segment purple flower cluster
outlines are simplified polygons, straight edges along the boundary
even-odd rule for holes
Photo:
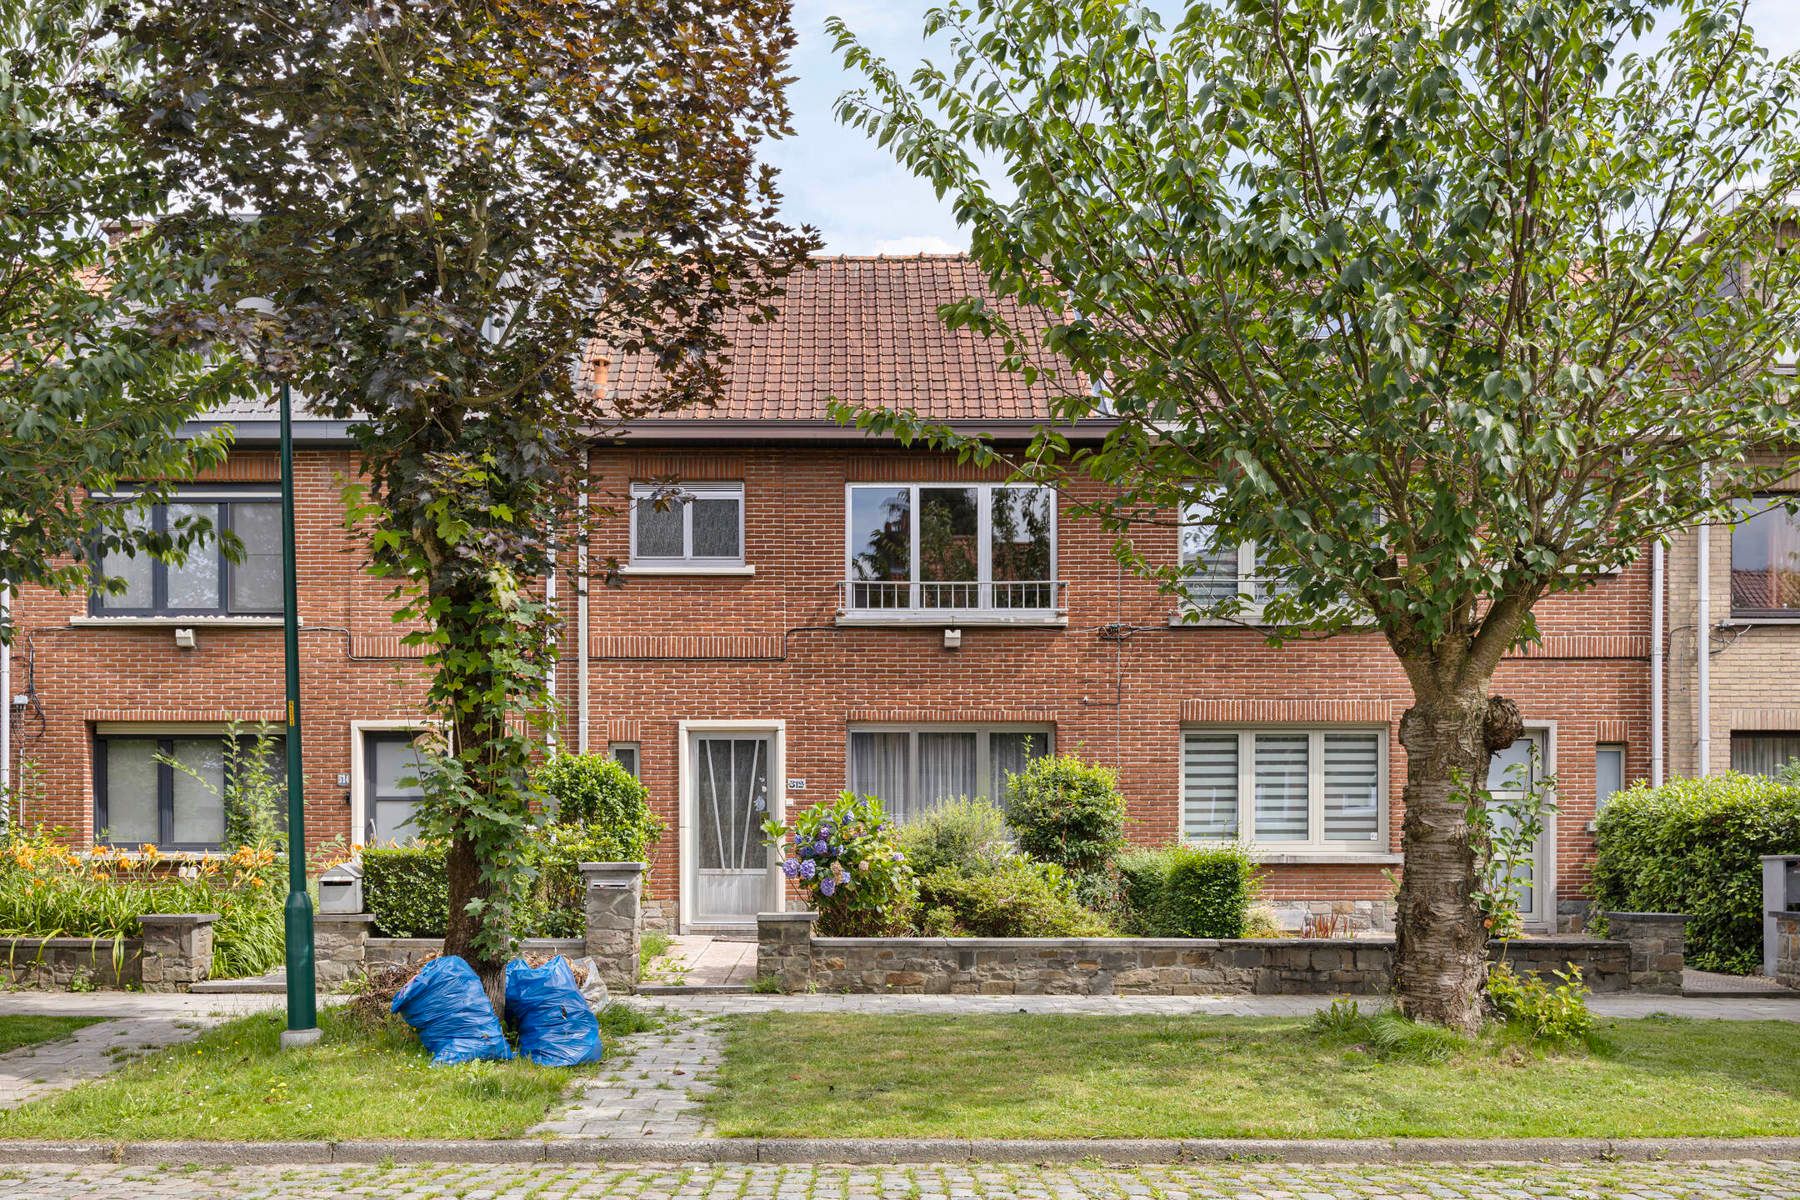
[[[850,886],[850,875],[837,861],[844,853],[844,846],[832,840],[837,831],[830,821],[824,821],[810,838],[804,838],[798,832],[793,835],[792,852],[783,860],[782,869],[787,878],[811,882],[817,879],[820,893],[827,897],[834,895],[840,885]]]

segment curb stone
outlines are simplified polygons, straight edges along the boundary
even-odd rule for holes
[[[794,1139],[600,1139],[448,1141],[245,1142],[172,1141],[115,1143],[0,1140],[0,1156],[10,1163],[234,1166],[290,1164],[624,1162],[707,1163],[824,1163],[854,1165],[946,1163],[1066,1163],[1090,1160],[1122,1165],[1215,1161],[1243,1161],[1317,1164],[1777,1160],[1800,1162],[1800,1137],[1757,1138],[1300,1140],[1296,1139],[1114,1140]]]

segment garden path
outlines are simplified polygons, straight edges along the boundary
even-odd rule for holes
[[[755,942],[747,939],[730,939],[707,935],[680,935],[671,937],[668,952],[653,962],[651,972],[644,981],[647,986],[714,987],[743,987],[749,985],[755,974],[757,947]]]
[[[1334,996],[1053,996],[773,994],[665,994],[637,997],[635,1003],[656,1005],[690,1014],[729,1014],[780,1011],[889,1014],[914,1013],[931,1015],[1012,1013],[1122,1015],[1194,1015],[1263,1017],[1306,1016],[1331,1004]],[[1800,1001],[1775,994],[1701,998],[1630,993],[1604,993],[1591,996],[1589,1004],[1595,1015],[1613,1018],[1635,1018],[1660,1014],[1704,1019],[1800,1021]],[[1366,1011],[1385,1006],[1380,997],[1356,997]]]
[[[40,992],[0,995],[0,1015],[100,1016],[108,1019],[75,1031],[70,1037],[25,1047],[0,1055],[0,1109],[10,1108],[111,1072],[131,1058],[195,1038],[207,1025],[282,1004],[282,997],[204,997],[108,992],[81,994]]]
[[[571,1098],[531,1133],[553,1137],[686,1139],[712,1136],[712,1126],[700,1116],[700,1097],[713,1086],[707,1081],[720,1056],[719,1041],[702,1018],[677,1015],[663,1029],[632,1036],[615,1059],[611,1045],[600,1076],[578,1084]]]

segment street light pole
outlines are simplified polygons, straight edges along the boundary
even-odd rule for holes
[[[304,818],[304,783],[301,748],[295,512],[290,386],[285,379],[280,386],[279,414],[283,536],[286,780],[288,808],[288,839],[289,891],[284,911],[285,929],[287,1025],[279,1040],[284,1049],[312,1044],[321,1037],[316,1018],[316,988],[313,911],[307,888]]]

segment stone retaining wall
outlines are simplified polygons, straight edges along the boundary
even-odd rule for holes
[[[122,988],[141,985],[142,939],[127,939],[116,947],[112,939],[0,937],[0,984],[12,987],[66,990],[77,979],[98,988]]]
[[[1800,911],[1773,913],[1777,930],[1776,939],[1777,946],[1775,978],[1783,986],[1800,990]]]
[[[758,977],[773,980],[783,990],[863,993],[1184,995],[1189,994],[1381,994],[1391,990],[1394,948],[1392,938],[1280,939],[1159,939],[813,938],[814,913],[759,915]],[[1628,941],[1561,936],[1518,940],[1504,945],[1506,960],[1523,972],[1544,973],[1576,963],[1595,992],[1623,991],[1633,986],[1634,949]]]
[[[586,885],[584,910],[585,936],[571,939],[528,939],[520,945],[524,953],[594,958],[609,989],[628,991],[637,987],[642,923],[641,906],[642,863],[583,863],[578,865]],[[321,913],[315,916],[315,969],[320,987],[336,987],[379,967],[416,965],[428,957],[442,952],[442,938],[380,938],[371,936],[374,918],[368,913]]]

